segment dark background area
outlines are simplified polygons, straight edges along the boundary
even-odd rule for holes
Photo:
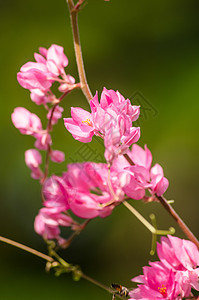
[[[93,94],[97,90],[101,93],[103,86],[120,91],[124,96],[132,99],[133,103],[141,105],[142,113],[140,119],[141,133],[140,146],[147,144],[153,154],[153,165],[157,162],[163,166],[165,175],[171,183],[165,197],[175,200],[174,207],[197,236],[198,232],[198,193],[199,141],[198,137],[199,83],[199,2],[179,0],[126,1],[112,0],[108,2],[101,0],[89,0],[79,15],[79,23],[82,46],[88,80]],[[24,151],[33,147],[33,138],[21,135],[12,125],[10,116],[15,106],[23,106],[44,118],[45,114],[42,108],[31,102],[28,91],[19,86],[16,79],[16,74],[24,63],[33,60],[33,53],[38,51],[38,46],[48,47],[53,43],[63,46],[69,59],[67,71],[77,79],[77,75],[68,10],[65,1],[39,0],[10,0],[0,2],[1,53],[0,57],[1,75],[1,113],[0,124],[1,158],[0,188],[1,198],[0,226],[2,235],[30,246],[46,253],[45,243],[33,230],[34,218],[41,206],[39,183],[30,178],[30,172],[24,162]],[[68,261],[80,265],[85,273],[108,285],[115,282],[131,287],[130,279],[141,272],[142,266],[154,259],[149,256],[151,235],[143,226],[125,207],[121,206],[114,210],[111,216],[105,219],[98,218],[92,221],[82,234],[77,238],[69,249],[60,253]],[[64,275],[56,279],[53,274],[46,274],[44,270],[45,264],[41,259],[7,245],[0,244],[0,299],[6,300],[59,299],[111,299],[110,295],[82,279],[78,284],[73,281],[70,275]],[[54,131],[54,148],[66,152],[66,162],[60,165],[50,163],[51,172],[58,174],[66,170],[66,164],[72,160],[80,160],[84,159],[79,153],[83,144],[76,142],[66,130],[61,119]],[[158,203],[144,205],[140,200],[131,202],[147,219],[151,212],[155,212],[159,228],[164,229],[175,226],[177,236],[184,237],[171,218]],[[75,91],[63,101],[64,117],[70,117],[70,106],[81,106],[88,109],[88,105],[80,91]],[[103,147],[95,138],[89,146],[91,155],[88,159],[103,154]]]

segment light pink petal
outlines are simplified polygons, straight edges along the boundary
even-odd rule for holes
[[[159,175],[163,177],[164,175],[162,167],[158,164],[155,164],[151,169],[151,178],[152,180],[155,176]]]
[[[46,64],[47,67],[49,72],[56,76],[59,76],[60,73],[59,70],[54,61],[47,61]]]
[[[38,168],[38,167],[42,162],[42,157],[40,153],[40,152],[35,149],[30,149],[26,151],[25,152],[25,161],[27,166],[31,169]]]
[[[67,66],[68,64],[68,59],[64,53],[64,51],[63,47],[53,44],[47,51],[47,59],[48,61],[51,60],[55,63],[62,73],[63,68]]]
[[[12,121],[15,127],[23,134],[31,135],[35,133],[35,131],[41,130],[42,128],[41,122],[38,116],[37,116],[26,109],[22,107],[18,107],[14,109],[14,111],[11,116]]]
[[[70,207],[71,210],[78,216],[82,218],[87,218],[91,219],[97,217],[99,214],[99,206],[92,198],[85,194],[77,193],[76,196],[76,198],[71,199],[69,203]]]
[[[131,159],[133,160],[134,164],[142,166],[149,170],[151,166],[152,160],[152,155],[150,151],[145,144],[145,149],[143,149],[139,146],[135,144],[134,144],[132,148],[131,155]]]
[[[129,147],[134,143],[135,143],[139,140],[140,136],[140,127],[131,127],[130,132],[131,133],[127,136],[123,138],[122,139],[122,143]]]
[[[80,125],[81,124],[87,120],[92,120],[92,118],[91,114],[87,111],[81,108],[77,107],[71,107],[71,116],[72,118],[76,123]],[[86,124],[85,122],[84,124]]]
[[[20,69],[20,72],[31,72],[36,71],[46,74],[44,73],[48,73],[48,70],[45,64],[41,63],[33,62],[27,62],[27,63],[23,65]]]
[[[97,108],[99,107],[98,95],[97,91],[95,95],[90,102],[90,105],[92,113],[95,113]]]
[[[46,74],[44,74],[36,70],[34,71],[22,73],[24,72],[21,72],[17,73],[17,79],[19,83],[23,88],[30,89],[37,89],[48,90],[51,86],[53,81],[47,80]]]
[[[44,56],[45,58],[47,55],[47,49],[43,47],[40,47],[39,50],[40,54]]]
[[[65,154],[61,151],[57,150],[53,150],[52,152],[51,150],[50,157],[53,162],[62,163],[65,159]]]
[[[95,134],[92,132],[92,128],[88,128],[91,126],[84,126],[88,129],[87,133],[86,131],[82,131],[79,126],[78,126],[76,122],[72,121],[74,120],[70,118],[64,118],[64,124],[67,130],[71,133],[74,138],[75,139],[81,142],[82,142],[86,143],[91,142],[93,134]]]
[[[41,55],[37,53],[34,53],[34,57],[37,63],[39,63],[46,64],[46,59]]]

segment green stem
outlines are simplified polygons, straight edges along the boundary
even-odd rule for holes
[[[72,28],[73,36],[74,49],[75,51],[77,65],[79,77],[82,91],[84,94],[88,102],[93,98],[93,96],[89,88],[86,77],[83,60],[80,41],[78,25],[78,14],[79,8],[76,8],[74,4],[73,0],[67,0],[68,5],[70,14]]]
[[[125,201],[123,202],[122,202],[127,209],[133,213],[142,224],[153,234],[157,235],[161,235],[174,234],[175,230],[173,227],[170,227],[169,230],[158,230],[151,225],[137,210],[126,201]]]
[[[0,236],[0,241],[8,244],[13,246],[30,253],[39,257],[49,262],[53,262],[54,260],[53,258],[38,251],[22,244],[7,238]]]
[[[7,238],[0,236],[0,241],[13,246],[30,253],[34,255],[43,259],[49,263],[52,263],[57,262],[51,256],[44,254],[34,249],[22,244]],[[112,289],[106,286],[94,279],[88,276],[81,272],[81,277],[95,285],[105,290],[111,294],[115,293],[114,292]],[[64,260],[54,251],[53,250],[53,255],[56,259],[59,264],[60,262],[60,265],[66,268],[67,271],[69,267],[70,269],[71,267],[71,271],[76,270],[75,266],[69,264]],[[117,295],[118,298],[123,299],[125,299],[119,295]]]

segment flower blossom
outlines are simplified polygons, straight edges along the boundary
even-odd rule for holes
[[[161,196],[165,192],[168,187],[168,180],[164,176],[162,167],[158,164],[155,164],[151,169],[152,159],[152,155],[150,151],[147,146],[143,149],[135,143],[130,150],[126,153],[132,161],[133,165],[130,166],[126,159],[124,157],[120,156],[114,161],[114,165],[120,174],[123,184],[124,184],[123,189],[127,196],[139,201],[141,199],[145,196],[145,190],[149,189],[152,194],[157,194],[157,196]]]
[[[35,179],[40,179],[42,177],[43,173],[40,168],[39,166],[42,162],[42,158],[40,153],[35,149],[30,149],[25,152],[25,161],[27,166],[31,169],[32,173],[31,172],[31,177]]]
[[[83,163],[79,163],[73,164],[68,165],[68,170],[65,175],[67,179],[67,183],[68,187],[67,191],[68,197],[68,201],[70,208],[73,212],[73,213],[82,218],[94,218],[98,216],[103,217],[110,215],[114,207],[122,201],[124,194],[121,188],[117,179],[117,175],[114,170],[112,170],[109,179],[108,169],[106,164],[100,164],[88,162]]]
[[[32,113],[23,107],[18,107],[14,109],[14,111],[11,116],[12,121],[14,125],[22,134],[31,135],[35,136],[35,135],[41,131],[42,131],[42,125],[40,120],[38,116]]]
[[[61,244],[65,241],[64,239],[60,237],[60,231],[59,226],[69,227],[73,225],[73,221],[71,217],[61,213],[62,211],[63,210],[59,207],[53,208],[45,208],[45,207],[40,209],[39,214],[36,216],[34,224],[35,231],[40,235],[42,235],[44,239],[57,239],[59,243],[60,244]]]
[[[65,126],[76,140],[86,143],[92,140],[93,135],[99,136],[104,139],[104,144],[106,149],[105,154],[106,161],[111,161],[120,154],[124,154],[131,145],[139,140],[140,134],[140,127],[132,127],[132,122],[136,121],[140,115],[139,106],[132,106],[129,99],[125,99],[118,91],[108,90],[104,88],[99,103],[97,93],[90,102],[91,113],[81,108],[71,108],[71,114],[72,118],[65,118],[64,121]]]
[[[68,59],[64,53],[63,47],[53,44],[48,49],[44,48],[39,48],[39,53],[34,53],[35,62],[29,62],[23,65],[17,75],[17,79],[20,85],[26,89],[29,89],[31,93],[31,100],[38,105],[56,101],[56,97],[53,94],[50,89],[52,85],[57,80],[60,84],[59,90],[64,93],[71,90],[76,87],[75,83],[75,79],[70,75],[66,74],[64,69],[68,64]]]
[[[45,200],[43,203],[44,207],[40,211],[35,220],[35,229],[37,233],[48,239],[60,239],[60,233],[59,226],[69,226],[62,222],[63,220],[63,214],[70,210],[76,215],[84,219],[91,219],[98,216],[103,218],[111,214],[112,210],[123,200],[124,194],[120,186],[120,182],[118,181],[117,174],[114,169],[111,169],[110,174],[106,164],[100,164],[88,162],[83,163],[68,164],[68,170],[61,176],[57,176],[53,175],[44,182],[43,189],[43,193]],[[75,229],[75,224],[74,222],[70,225]]]
[[[138,299],[152,300],[156,299],[179,300],[193,296],[191,289],[199,290],[199,285],[198,281],[199,273],[199,252],[195,244],[190,241],[184,240],[173,236],[161,237],[161,243],[158,243],[157,250],[160,261],[156,262],[150,262],[150,267],[143,267],[143,275],[133,278],[132,281],[139,283],[138,287],[129,293],[131,300]]]
[[[32,113],[23,107],[16,107],[14,111],[11,116],[12,121],[14,125],[22,134],[31,135],[36,138],[35,145],[35,147],[39,149],[40,150],[45,150],[49,147],[47,146],[52,143],[50,134],[45,130],[42,129],[42,126],[40,118],[35,114]]]

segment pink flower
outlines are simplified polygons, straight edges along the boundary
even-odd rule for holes
[[[132,122],[136,120],[139,116],[139,106],[132,106],[129,99],[125,99],[118,91],[108,90],[104,88],[99,103],[97,93],[90,102],[91,113],[88,112],[80,108],[71,108],[71,114],[72,118],[68,118],[64,119],[65,125],[69,132],[72,133],[73,137],[79,141],[87,143],[91,141],[94,134],[103,138],[106,150],[105,153],[105,158],[110,162],[117,156],[126,152],[131,145],[139,140],[140,136],[140,128],[132,127]]]
[[[78,141],[86,143],[91,141],[94,134],[94,130],[92,122],[92,117],[90,113],[81,108],[76,108],[72,107],[71,110],[71,114],[72,118],[66,118],[64,119],[64,123],[66,128],[72,135]]]
[[[169,300],[180,299],[178,296],[179,292],[179,286],[175,279],[175,273],[171,270],[166,269],[160,262],[151,263],[151,267],[143,267],[143,275],[133,278],[132,281],[140,283],[137,288],[129,292],[130,300],[139,299],[151,300],[160,299],[165,299]]]
[[[55,75],[60,75],[65,73],[64,70],[64,66],[65,68],[68,64],[68,59],[64,53],[64,48],[60,46],[54,44],[53,43],[47,51],[46,54],[47,63],[49,63],[48,68],[51,70],[52,74],[54,70],[53,67],[53,63],[56,69],[57,67],[58,72],[56,73],[55,71]]]
[[[40,150],[46,150],[48,149],[48,145],[51,145],[52,143],[51,137],[49,133],[47,131],[43,131],[37,134],[35,134],[35,136],[36,140],[34,145],[36,145],[34,146]]]
[[[20,70],[17,75],[17,79],[20,85],[25,88],[31,90],[31,99],[37,104],[44,104],[47,102],[51,101],[51,95],[47,95],[52,85],[55,81],[61,82],[60,91],[64,92],[69,91],[76,88],[75,79],[71,76],[66,74],[64,69],[68,64],[68,59],[64,53],[63,47],[53,44],[48,49],[44,48],[39,48],[40,54],[34,52],[34,57],[37,62],[29,62],[22,66]]]
[[[161,243],[157,243],[157,251],[159,258],[162,262],[167,268],[171,268],[176,271],[181,271],[192,270],[199,266],[199,252],[195,244],[190,241],[182,239],[172,236],[168,235],[168,238],[164,237],[161,237]]]
[[[186,298],[192,297],[192,288],[199,291],[199,284],[198,280],[199,274],[199,268],[197,267],[199,264],[199,252],[195,244],[190,241],[185,240],[172,236],[161,237],[161,243],[157,243],[157,249],[158,255],[161,261],[159,262],[150,262],[150,267],[143,267],[143,273],[145,274],[134,278],[131,280],[139,283],[138,287],[129,293],[132,300],[137,299],[153,300],[156,299],[179,300]]]
[[[54,80],[50,78],[54,75],[52,75],[44,63],[30,62],[29,62],[24,65],[21,68],[17,75],[17,79],[20,85],[24,88],[31,90],[31,89],[35,89],[48,90],[51,86]]]
[[[121,114],[123,113],[131,118],[132,121],[136,121],[138,119],[139,115],[139,106],[132,106],[130,101],[129,99],[125,99],[118,91],[110,90],[106,90],[108,89],[104,88],[101,95],[100,103],[99,104],[97,93],[94,97],[90,102],[90,104],[92,112],[96,112],[97,107],[101,107],[102,109],[106,110],[109,108],[113,109],[117,113]]]
[[[42,158],[40,153],[35,149],[30,149],[25,152],[25,161],[27,166],[31,169],[32,173],[31,172],[31,177],[35,179],[40,179],[43,175],[43,173],[39,167],[39,166],[42,162]]]
[[[69,209],[68,198],[67,191],[67,187],[68,187],[65,180],[65,175],[64,173],[62,177],[61,177],[53,175],[45,181],[45,182],[43,186],[43,192],[42,190],[45,199],[44,204],[44,206],[51,208],[56,207],[61,207],[63,212],[64,211],[68,209]]]
[[[42,125],[40,120],[38,116],[32,113],[26,109],[22,107],[16,107],[14,111],[11,116],[12,121],[15,127],[23,134],[30,135],[34,135],[41,131],[42,129]]]
[[[54,208],[44,208],[40,209],[39,214],[36,216],[34,226],[35,230],[38,234],[43,236],[44,239],[55,239],[62,241],[60,237],[60,231],[59,226],[69,227],[72,226],[73,222],[72,218],[66,215],[61,213],[61,209],[58,207]]]
[[[151,169],[151,173],[150,171],[151,177],[151,182],[152,186],[151,188],[152,192],[157,194],[157,196],[161,196],[167,189],[169,185],[168,179],[164,177],[164,175],[162,167],[158,164],[157,164],[152,168]]]
[[[149,183],[150,179],[149,171],[146,169],[144,167],[135,165],[135,166],[128,167],[125,172],[121,174],[122,177],[126,176],[126,181],[124,186],[123,189],[127,196],[130,197],[135,200],[139,200],[143,198],[145,195],[145,190],[150,188],[151,186],[150,181]]]
[[[78,164],[74,164],[68,165],[68,170],[66,174],[68,188],[67,190],[68,196],[68,200],[70,208],[76,215],[82,218],[93,218],[97,216],[104,217],[108,216],[112,211],[115,206],[123,199],[123,193],[116,175],[114,169],[111,173],[110,178],[110,182],[108,185],[108,170],[106,164],[101,164],[91,163],[87,162],[87,163]],[[110,191],[110,185],[112,186]],[[111,203],[107,206],[105,205]]]
[[[115,160],[113,165],[115,169],[117,169],[120,174],[120,178],[122,178],[123,185],[123,189],[127,196],[139,201],[141,199],[145,196],[145,190],[149,189],[152,194],[157,194],[157,196],[161,196],[167,189],[169,184],[168,180],[164,176],[162,167],[158,164],[151,168],[152,158],[152,154],[145,144],[145,149],[142,149],[139,145],[134,144],[131,151],[129,150],[127,153],[131,160],[134,165],[129,166],[129,164],[123,157],[119,157]]]
[[[32,101],[36,103],[37,105],[46,104],[48,102],[48,98],[45,91],[44,91],[40,89],[32,89],[30,90],[31,92],[30,96]]]
[[[56,150],[52,150],[50,154],[50,157],[53,162],[62,163],[65,159],[65,155],[62,151]]]

